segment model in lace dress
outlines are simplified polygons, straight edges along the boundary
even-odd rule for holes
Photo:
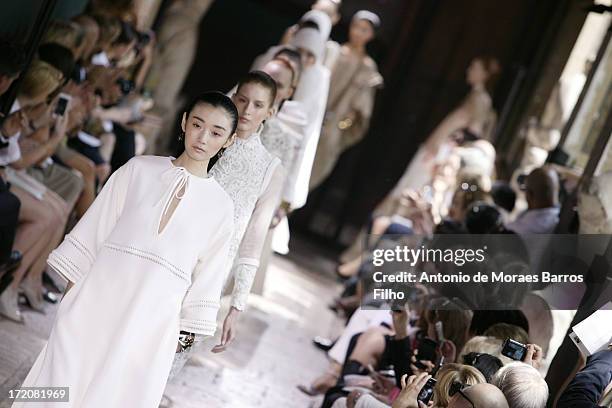
[[[186,151],[177,159],[154,156],[141,156],[132,159],[112,175],[91,207],[58,248],[49,257],[48,264],[69,281],[67,293],[61,301],[50,337],[22,385],[29,387],[69,387],[69,403],[14,403],[14,407],[28,406],[45,407],[158,407],[176,350],[196,338],[214,335],[222,288],[229,269],[228,256],[233,228],[233,201],[214,178],[207,176],[208,161],[224,146],[230,144],[237,125],[238,114],[230,99],[220,93],[207,93],[198,98],[182,121]],[[181,345],[180,331],[185,332]]]
[[[230,245],[230,257],[233,261],[231,274],[235,280],[230,303],[231,307],[225,319],[221,342],[226,345],[232,341],[235,335],[232,327],[238,313],[246,308],[248,296],[257,270],[266,234],[277,206],[285,177],[279,159],[271,155],[262,144],[260,137],[263,121],[269,119],[273,113],[273,104],[276,94],[276,84],[270,76],[260,71],[252,71],[241,79],[232,98],[239,112],[239,118],[235,142],[225,150],[210,172],[234,201],[234,219],[235,229]],[[223,350],[223,346],[212,350],[217,351]]]

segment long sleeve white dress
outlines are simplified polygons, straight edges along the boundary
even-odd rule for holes
[[[203,178],[192,175],[184,168],[175,166],[169,157],[142,156],[132,159],[113,174],[88,211],[62,243],[49,257],[48,264],[75,285],[61,301],[50,337],[24,382],[23,386],[44,386],[69,387],[70,403],[16,403],[12,406],[100,408],[119,407],[157,407],[160,402],[174,356],[180,329],[206,336],[214,335],[222,288],[229,268],[228,256],[233,227],[233,202],[213,177]],[[177,199],[178,203],[160,231],[161,219]]]
[[[234,204],[234,221],[235,227],[230,246],[230,257],[233,261],[232,274],[234,278],[234,285],[230,304],[240,310],[246,309],[248,297],[259,263],[266,235],[274,213],[279,202],[285,176],[279,159],[270,154],[262,144],[259,133],[255,133],[246,139],[237,138],[233,144],[227,148],[222,156],[215,164],[210,172],[233,200]]]

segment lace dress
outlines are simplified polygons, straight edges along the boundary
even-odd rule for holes
[[[233,205],[231,199],[213,178],[202,178],[191,175],[185,168],[175,166],[168,157],[142,156],[132,159],[113,174],[87,212],[62,243],[49,257],[48,265],[75,284],[61,301],[50,337],[22,385],[26,387],[69,387],[69,403],[33,403],[37,407],[132,407],[153,408],[159,405],[175,353],[179,332],[183,330],[206,336],[214,335],[222,288],[229,270],[228,255],[233,225],[232,221]],[[172,211],[170,203],[178,203]],[[13,407],[21,407],[23,403],[15,403]]]
[[[242,311],[246,308],[248,296],[258,267],[266,235],[279,200],[285,176],[279,159],[270,154],[263,145],[259,134],[255,133],[246,139],[236,138],[235,142],[227,149],[211,170],[211,174],[225,190],[234,202],[234,232],[230,245],[230,257],[233,261],[232,274],[234,278],[234,286],[232,294],[231,305]]]

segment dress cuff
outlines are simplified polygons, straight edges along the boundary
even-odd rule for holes
[[[230,305],[241,311],[246,309],[248,302],[248,298],[257,270],[257,266],[245,263],[244,263],[234,265],[234,286],[230,303]]]

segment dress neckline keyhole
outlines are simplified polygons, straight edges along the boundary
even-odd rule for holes
[[[167,202],[164,206],[162,210],[161,216],[157,228],[157,233],[160,237],[168,227],[177,210],[184,195],[186,191],[187,185],[182,183],[175,188],[175,189]]]

